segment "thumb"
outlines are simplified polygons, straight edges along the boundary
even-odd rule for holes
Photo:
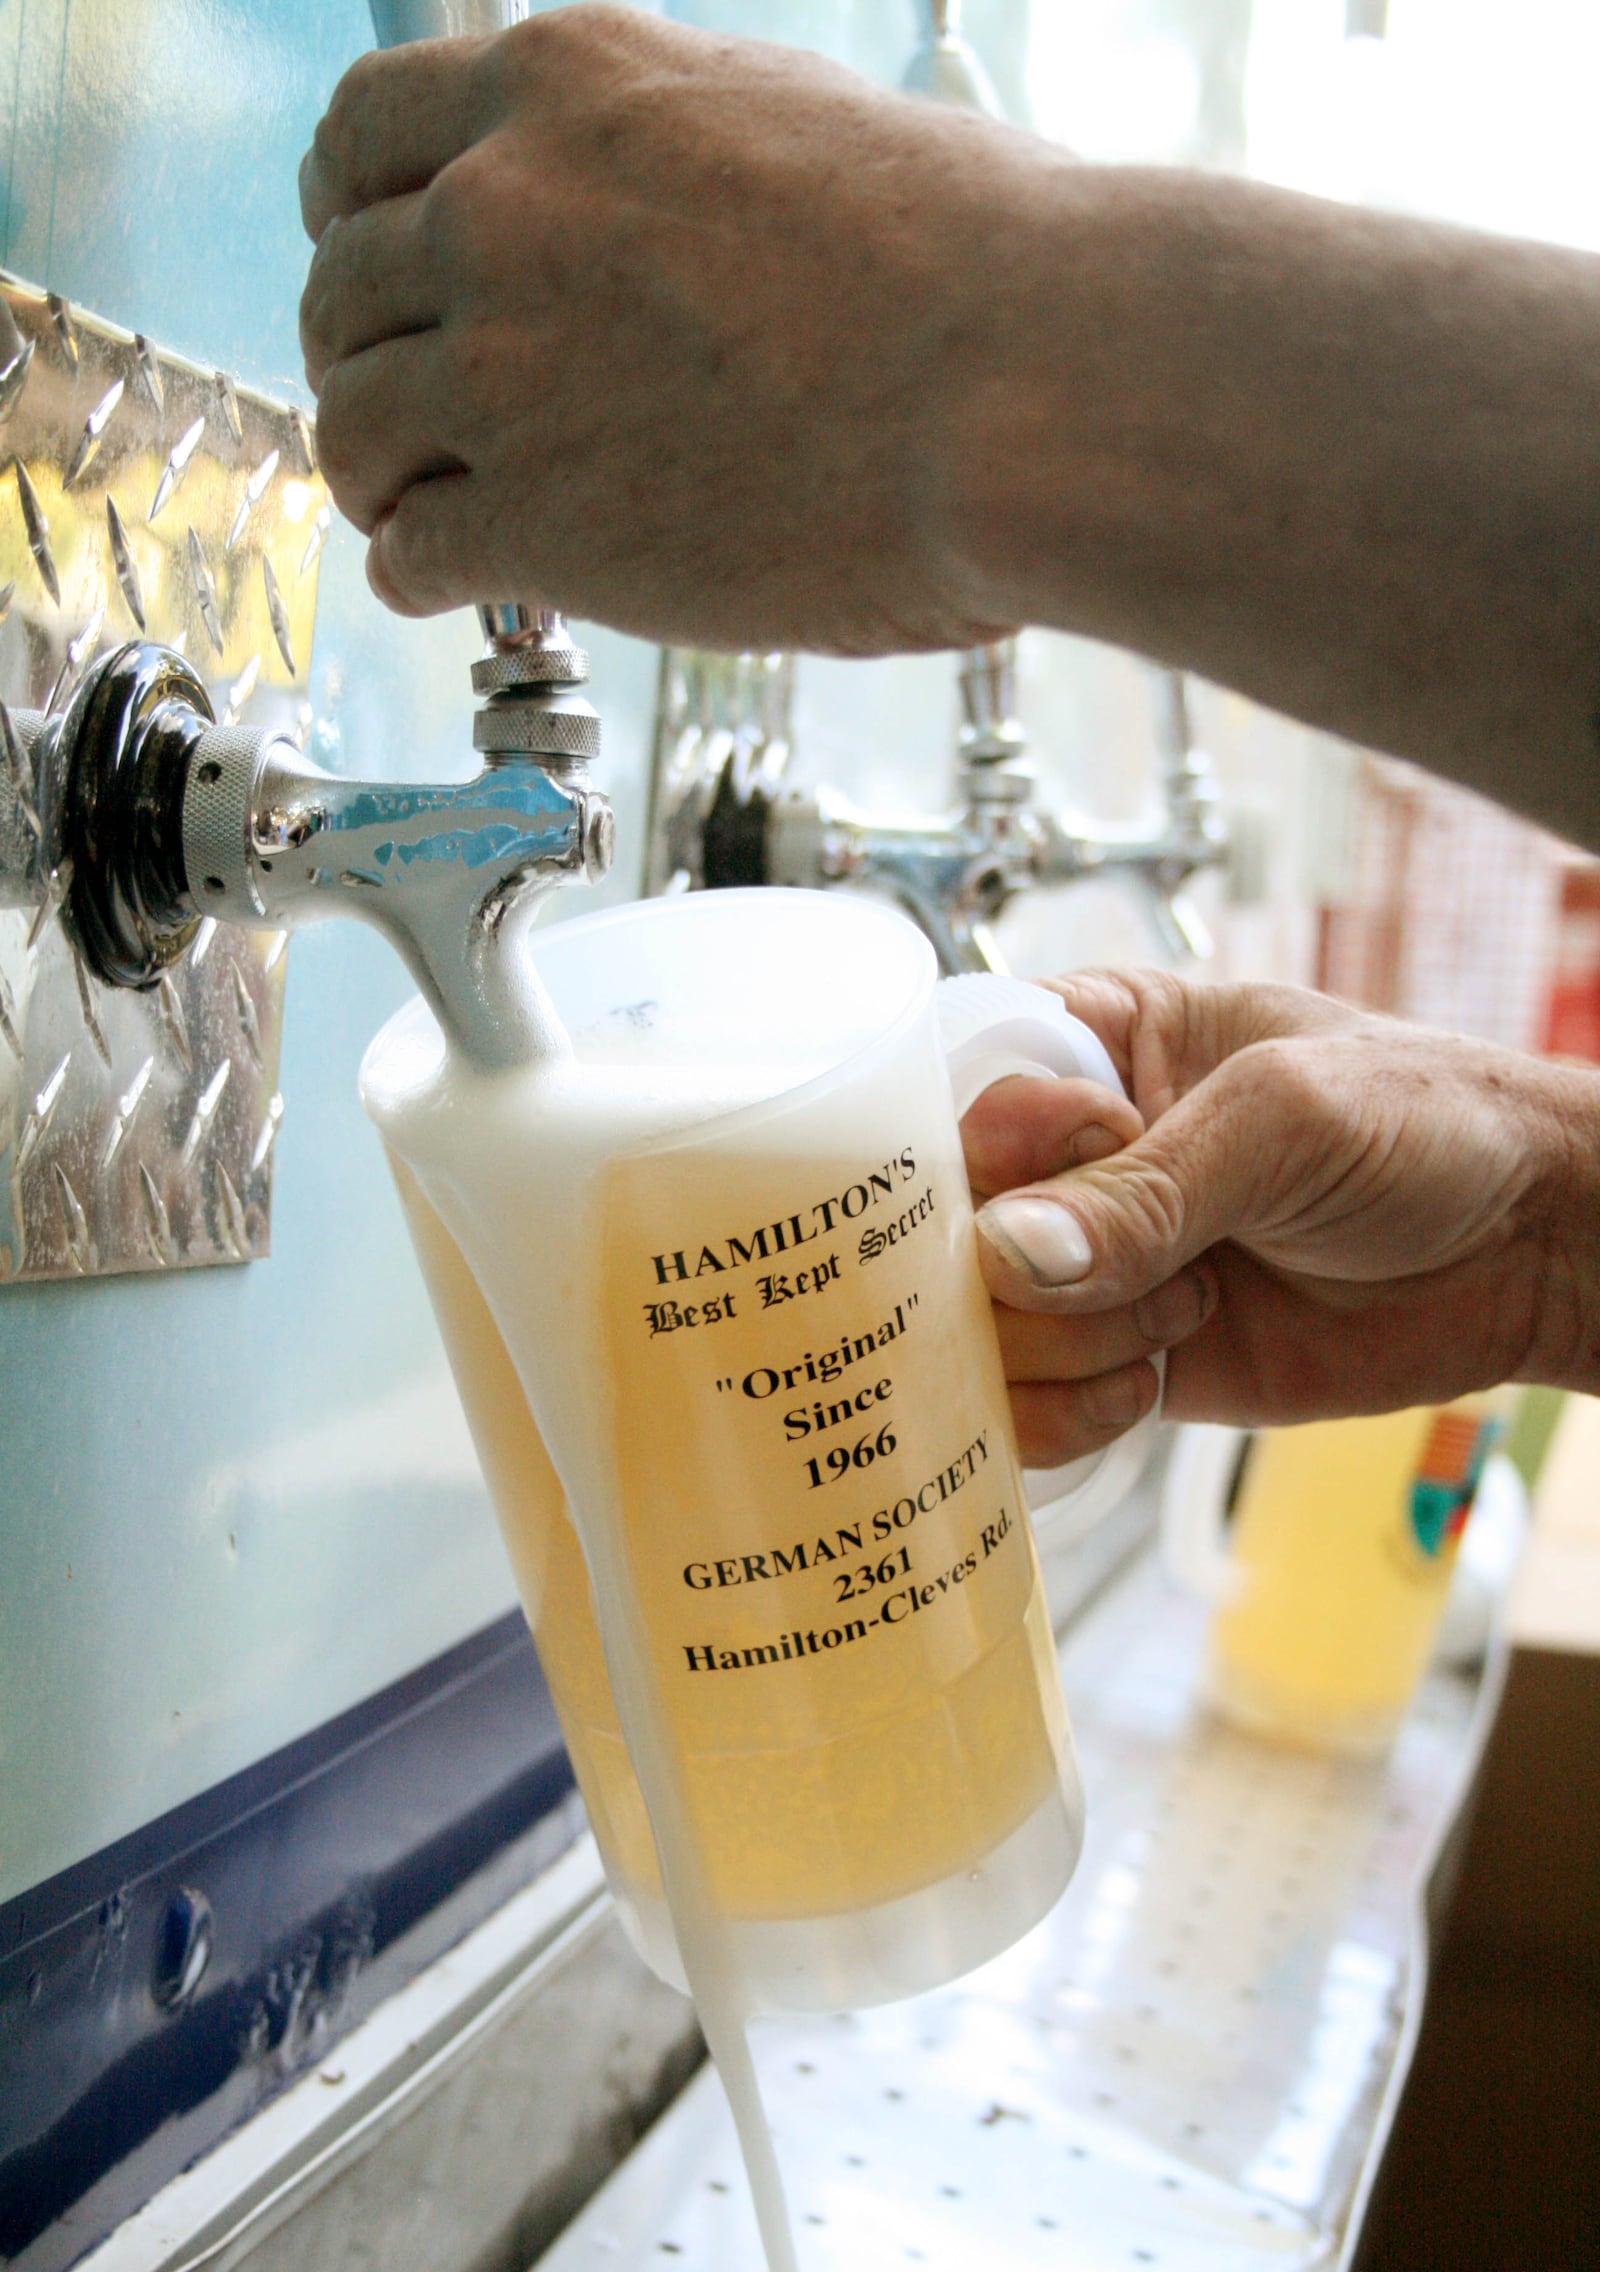
[[[1032,1310],[1099,1311],[1139,1300],[1222,1239],[1246,1236],[1268,1216],[1282,1218],[1285,1170],[1293,1174],[1305,1150],[1293,1140],[1270,1086],[1244,1069],[1255,1049],[1231,1060],[1172,1107],[1149,1131],[1112,1157],[991,1200],[977,1216],[983,1272],[992,1294],[1013,1307]]]

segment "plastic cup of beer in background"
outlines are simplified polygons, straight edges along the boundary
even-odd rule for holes
[[[1193,1426],[1182,1430],[1165,1479],[1162,1524],[1168,1564],[1176,1577],[1212,1606],[1205,1680],[1207,1698],[1228,1721],[1264,1736],[1353,1755],[1377,1755],[1391,1743],[1428,1661],[1464,1530],[1503,1420],[1494,1399],[1474,1398],[1449,1405],[1259,1431]]]

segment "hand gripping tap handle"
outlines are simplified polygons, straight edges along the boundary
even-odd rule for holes
[[[63,715],[0,711],[0,907],[59,906],[87,966],[106,984],[149,987],[186,951],[206,918],[277,930],[325,915],[353,915],[386,932],[453,1041],[480,1067],[512,1066],[561,1046],[540,993],[513,941],[546,887],[568,879],[598,880],[610,867],[615,829],[608,801],[590,789],[586,763],[599,752],[599,718],[580,692],[588,663],[558,613],[497,602],[478,609],[488,648],[471,673],[482,702],[472,736],[486,763],[475,781],[450,785],[357,781],[324,772],[283,735],[256,727],[217,726],[205,685],[174,649],[134,642],[96,660]],[[374,2],[374,16],[389,38],[496,28],[524,10],[461,0]]]

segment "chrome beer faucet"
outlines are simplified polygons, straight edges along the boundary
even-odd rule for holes
[[[878,890],[898,901],[927,934],[947,972],[1005,968],[993,928],[1011,899],[1026,889],[1105,876],[1128,877],[1147,898],[1161,942],[1175,956],[1204,956],[1210,940],[1185,887],[1197,871],[1222,864],[1230,854],[1209,760],[1192,737],[1184,679],[1173,672],[1150,673],[1162,774],[1162,811],[1151,824],[1116,828],[1081,815],[1041,808],[1013,703],[1014,643],[965,655],[961,665],[960,805],[947,815],[871,815],[831,789],[799,791],[784,785],[791,751],[789,658],[663,656],[646,890],[773,884],[810,888],[844,885]]]
[[[1208,757],[1192,740],[1183,678],[1173,673],[1152,673],[1162,765],[1163,813],[1153,825],[1117,828],[1077,814],[1040,808],[1013,707],[1014,641],[964,655],[959,677],[964,717],[959,736],[961,806],[947,816],[898,818],[870,816],[828,791],[773,801],[767,817],[766,847],[772,883],[850,883],[875,887],[897,897],[928,935],[947,971],[1005,969],[993,926],[1021,890],[1114,875],[1131,879],[1146,896],[1162,945],[1175,956],[1205,956],[1211,941],[1185,887],[1196,871],[1222,863],[1229,851]]]
[[[477,609],[488,644],[471,677],[482,698],[472,733],[484,770],[459,787],[356,781],[325,772],[274,731],[217,724],[203,682],[176,651],[147,641],[130,644],[94,663],[61,716],[0,709],[0,907],[60,907],[89,971],[116,986],[151,987],[186,950],[206,918],[276,931],[329,915],[350,915],[380,928],[399,951],[447,1032],[481,1066],[521,1063],[552,1045],[515,940],[552,884],[605,875],[615,846],[611,806],[589,784],[588,763],[599,751],[599,717],[581,693],[589,663],[559,614],[497,603]],[[523,0],[373,0],[374,26],[382,43],[502,27],[526,12]]]
[[[550,1045],[514,943],[545,890],[565,880],[597,880],[610,866],[615,832],[609,802],[590,787],[586,763],[599,749],[599,717],[579,692],[588,664],[559,615],[488,606],[479,610],[490,644],[471,674],[483,701],[473,728],[485,769],[464,785],[433,786],[345,779],[308,762],[295,743],[269,730],[215,724],[206,688],[179,654],[153,643],[130,643],[93,665],[65,713],[9,712],[0,764],[0,906],[60,906],[90,971],[112,985],[152,986],[189,945],[204,918],[277,930],[329,915],[350,915],[379,927],[396,947],[449,1034],[482,1067],[520,1063]]]

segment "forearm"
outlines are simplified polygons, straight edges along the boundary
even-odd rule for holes
[[[1600,846],[1600,260],[1321,203],[1214,176],[1077,167],[1044,143],[968,114],[885,96],[797,51],[708,37],[624,9],[557,8],[492,41],[400,50],[355,65],[318,132],[303,191],[318,250],[301,314],[325,470],[340,507],[374,537],[369,570],[392,605],[425,614],[492,590],[679,644],[876,651],[972,645],[1019,621],[1060,625],[1141,649],[1336,731],[1422,761]]]
[[[1076,169],[1043,158],[995,183],[1006,204],[997,269],[1005,319],[946,389],[960,483],[950,506],[974,615],[1053,624],[1142,649],[1322,727],[1421,762],[1600,849],[1600,258],[1346,208],[1224,179],[1166,172]]]

